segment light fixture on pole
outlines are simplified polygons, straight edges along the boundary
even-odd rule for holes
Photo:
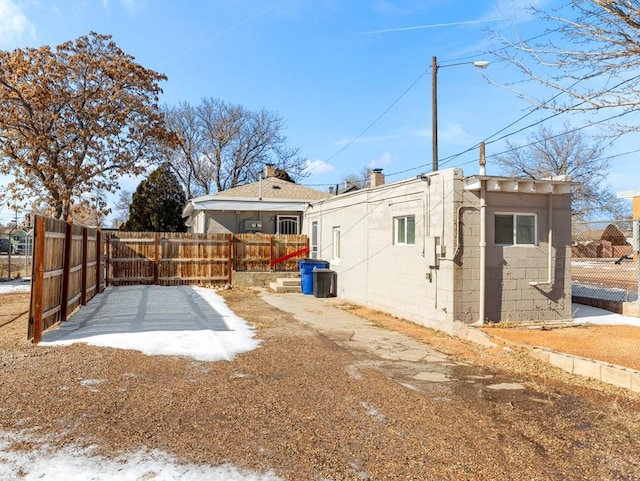
[[[438,124],[437,101],[437,77],[438,69],[444,67],[450,67],[459,65],[470,64],[478,68],[486,69],[489,65],[489,61],[484,60],[478,61],[461,62],[442,66],[438,66],[436,56],[432,56],[432,61],[432,171],[437,171],[439,166],[438,165]]]

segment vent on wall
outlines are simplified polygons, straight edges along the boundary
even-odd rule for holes
[[[248,232],[254,232],[261,231],[262,229],[262,221],[257,219],[250,219],[244,221],[244,230]]]

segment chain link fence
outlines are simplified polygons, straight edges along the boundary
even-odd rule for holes
[[[31,276],[33,239],[31,230],[27,232],[23,231],[18,232],[12,231],[0,234],[0,281],[3,281]]]
[[[612,221],[576,222],[572,223],[572,296],[623,302],[637,302],[640,282],[640,272],[638,260],[639,220],[616,220]]]

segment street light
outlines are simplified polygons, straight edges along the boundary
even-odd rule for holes
[[[439,68],[446,67],[450,67],[460,65],[469,64],[482,69],[489,67],[489,61],[484,60],[478,61],[461,62],[447,65],[440,67],[437,64],[437,59],[435,55],[432,58],[432,171],[438,171],[438,131],[437,98],[437,73]]]

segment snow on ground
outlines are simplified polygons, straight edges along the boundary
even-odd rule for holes
[[[236,316],[226,305],[223,298],[210,289],[194,287],[166,288],[147,286],[130,286],[116,291],[108,290],[96,297],[58,329],[45,334],[43,345],[65,345],[79,342],[124,349],[136,349],[151,355],[171,355],[190,356],[202,360],[232,359],[235,354],[258,348],[259,341],[253,338],[254,331],[244,320]],[[172,481],[178,479],[188,481],[274,481],[282,479],[271,473],[263,474],[240,470],[231,465],[213,466],[180,464],[168,454],[156,451],[151,452],[139,451],[125,457],[111,460],[95,455],[92,450],[69,446],[54,453],[47,445],[46,440],[34,438],[27,433],[9,433],[0,431],[0,479],[10,481],[65,481],[69,479],[80,479],[88,481]],[[573,303],[572,312],[576,323],[640,325],[640,318],[624,316],[588,306]],[[29,292],[29,281],[0,282],[0,293]],[[28,453],[9,449],[13,443],[26,441],[35,447]],[[105,309],[109,295],[116,293],[119,300],[116,311]]]
[[[257,348],[260,342],[253,337],[254,329],[231,311],[220,296],[212,289],[186,286],[167,288],[152,286],[129,286],[110,289],[95,297],[59,328],[45,333],[41,346],[66,345],[78,342],[124,349],[137,349],[149,355],[170,355],[189,356],[199,360],[214,361],[222,359],[231,360],[236,354]],[[48,446],[46,439],[41,439],[26,433],[12,433],[0,431],[0,481],[65,481],[72,479],[91,481],[175,481],[274,481],[282,479],[270,472],[262,474],[238,469],[231,465],[213,466],[180,464],[167,453],[139,451],[117,459],[108,459],[95,455],[92,449],[83,450],[72,445],[54,453]],[[29,282],[0,282],[0,293],[29,291]],[[26,452],[9,449],[14,442],[22,443],[27,442],[33,446],[32,451]]]
[[[47,445],[24,433],[10,434],[0,432],[0,478],[4,481],[34,481],[38,480],[55,481],[81,480],[86,481],[142,481],[146,480],[161,481],[279,481],[283,479],[270,472],[262,474],[238,469],[231,465],[213,466],[186,464],[180,464],[172,457],[159,451],[146,452],[140,451],[124,457],[109,459],[94,454],[92,448],[82,449],[72,446],[68,446],[54,453]],[[23,442],[28,440],[38,447],[27,453],[10,449],[12,442]]]
[[[640,318],[631,316],[626,316],[594,307],[574,303],[572,306],[572,313],[575,323],[582,324],[607,325],[628,325],[640,327]]]
[[[30,292],[30,278],[22,278],[18,279],[9,281],[0,281],[0,295],[3,294],[23,292]]]
[[[572,295],[575,296],[589,298],[600,299],[623,302],[636,302],[638,299],[638,294],[637,290],[627,290],[619,288],[607,287],[596,285],[573,282],[572,287]]]
[[[223,298],[212,289],[193,286],[162,287],[158,286],[124,286],[108,288],[105,292],[94,298],[66,321],[58,329],[45,332],[40,346],[57,346],[81,343],[98,346],[137,350],[149,355],[170,355],[191,357],[203,361],[232,360],[237,354],[253,350],[259,346],[260,341],[254,338],[254,329],[229,309]]]

